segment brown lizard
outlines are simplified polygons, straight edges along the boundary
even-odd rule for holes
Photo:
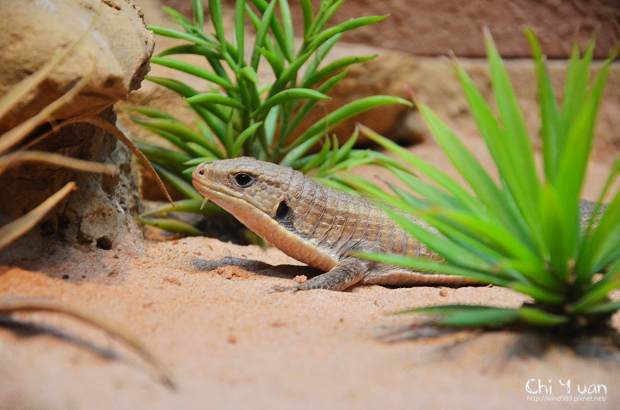
[[[260,161],[249,157],[240,158],[201,163],[193,172],[193,185],[207,200],[211,200],[234,216],[247,227],[267,241],[295,259],[326,272],[290,288],[276,288],[276,290],[299,290],[320,289],[343,290],[357,283],[399,286],[424,285],[443,285],[456,286],[480,283],[456,276],[415,271],[360,259],[349,255],[349,251],[377,252],[399,254],[441,260],[439,256],[405,231],[380,208],[367,199],[350,195],[323,185],[291,168]],[[594,211],[594,204],[583,200],[581,204],[582,225],[587,226],[589,215]],[[409,218],[434,233],[438,231],[419,220]]]
[[[370,200],[350,195],[323,185],[291,168],[260,161],[248,156],[234,159],[207,162],[199,165],[193,172],[193,186],[207,199],[212,201],[233,215],[244,225],[267,241],[295,259],[326,272],[290,288],[281,288],[277,290],[299,290],[320,289],[343,290],[357,283],[402,286],[426,284],[457,286],[474,282],[455,276],[418,272],[380,263],[372,262],[349,256],[349,251],[381,252],[442,259],[418,240],[411,236]],[[433,229],[420,221],[415,221],[429,229]]]

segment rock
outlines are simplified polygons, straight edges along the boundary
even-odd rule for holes
[[[149,67],[149,59],[154,46],[153,33],[147,30],[142,20],[142,13],[131,0],[82,1],[64,0],[49,0],[44,6],[33,0],[16,1],[10,0],[0,0],[0,25],[2,33],[0,37],[0,95],[4,95],[11,87],[52,59],[59,51],[89,30],[95,16],[99,14],[91,30],[48,76],[35,91],[27,96],[19,105],[0,121],[0,132],[11,128],[37,113],[44,107],[65,93],[82,78],[86,76],[90,78],[89,83],[71,105],[63,108],[55,113],[55,118],[67,118],[79,115],[95,115],[139,86]]]
[[[146,29],[140,9],[130,0],[50,0],[45,2],[0,0],[0,96],[6,94],[14,85],[46,64],[62,49],[87,32],[77,45],[55,66],[34,91],[27,95],[19,104],[0,120],[0,131],[15,127],[70,90],[81,78],[88,77],[88,83],[73,100],[55,112],[53,117],[57,122],[78,116],[100,118],[112,124],[116,123],[116,116],[111,107],[118,99],[125,98],[131,90],[137,89],[149,69],[149,60],[154,46],[153,33]],[[31,148],[59,153],[81,159],[118,165],[118,176],[96,175],[40,164],[27,164],[15,167],[4,174],[0,180],[0,190],[3,194],[0,203],[1,219],[14,218],[31,209],[69,181],[75,181],[79,187],[62,206],[57,206],[42,225],[44,232],[57,232],[65,239],[90,247],[109,248],[117,235],[137,226],[133,217],[139,205],[137,184],[131,154],[127,148],[115,138],[99,128],[88,124],[74,124],[62,128]],[[49,126],[42,126],[31,138],[49,130]]]

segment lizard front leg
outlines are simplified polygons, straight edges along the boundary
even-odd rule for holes
[[[349,257],[341,261],[333,268],[329,271],[325,273],[308,280],[293,287],[274,286],[274,290],[277,291],[322,289],[340,291],[349,287],[360,281],[364,276],[367,270],[366,262],[356,258]]]

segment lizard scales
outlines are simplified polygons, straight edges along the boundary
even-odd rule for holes
[[[473,282],[459,277],[439,274],[418,272],[379,263],[362,260],[348,255],[349,251],[381,252],[440,259],[437,255],[405,231],[380,208],[367,199],[353,196],[325,186],[291,168],[264,162],[247,157],[209,162],[200,165],[193,171],[193,185],[204,196],[229,212],[247,227],[267,241],[295,259],[327,272],[293,287],[300,290],[315,289],[343,290],[357,283],[403,286],[422,284],[441,284],[454,286]],[[414,220],[418,224],[431,228],[420,221]]]

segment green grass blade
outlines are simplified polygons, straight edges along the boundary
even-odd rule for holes
[[[169,232],[176,233],[187,236],[202,236],[203,232],[188,224],[174,219],[166,218],[144,218],[138,215],[137,218],[142,224],[152,226]]]
[[[156,34],[171,38],[174,38],[188,41],[199,45],[203,45],[211,48],[215,44],[206,40],[198,36],[188,33],[184,32],[174,29],[152,25],[148,25],[147,28],[152,31]]]
[[[221,86],[226,89],[234,89],[233,85],[221,77],[212,72],[206,70],[189,63],[184,62],[164,57],[152,57],[150,61],[155,64],[157,64],[184,72],[206,80],[213,83]]]
[[[310,39],[310,43],[308,47],[311,50],[316,49],[332,37],[341,33],[378,22],[388,17],[387,15],[385,16],[370,16],[353,19],[343,22],[323,31]]]
[[[326,161],[331,148],[331,144],[329,138],[325,138],[325,141],[321,149],[317,155],[309,162],[302,168],[301,167],[300,171],[305,174],[309,172],[318,166]]]
[[[443,150],[455,167],[460,173],[483,203],[487,205],[491,212],[499,217],[502,222],[507,226],[511,226],[511,215],[505,204],[502,200],[503,195],[493,180],[478,161],[465,146],[443,122],[424,104],[420,102],[416,102],[417,106]]]
[[[608,299],[610,293],[620,287],[620,262],[617,261],[615,269],[606,274],[604,278],[590,286],[573,305],[571,309],[571,313],[582,313],[589,308],[599,303]]]
[[[201,0],[191,0],[193,15],[193,20],[195,24],[198,29],[202,30],[204,25],[204,14],[203,1]]]
[[[183,200],[174,201],[174,205],[169,204],[165,204],[150,211],[139,215],[142,217],[150,216],[163,213],[176,212],[186,212],[211,216],[223,216],[228,214],[212,202],[208,202],[203,206],[204,200],[185,199]]]
[[[281,26],[277,19],[273,18],[271,20],[271,30],[280,50],[285,54],[288,47],[287,46],[287,40],[285,37]],[[253,4],[257,7],[258,11],[264,16],[267,10],[271,3],[268,3],[264,0],[251,0]],[[292,61],[292,57],[284,54],[284,56],[288,61]]]
[[[199,200],[205,200],[200,193],[198,193],[192,185],[184,179],[161,166],[155,163],[152,163],[153,168],[154,168],[163,181],[171,186],[180,193],[186,197],[190,199]]]
[[[450,177],[414,155],[402,147],[386,138],[381,136],[367,127],[360,125],[360,129],[362,133],[374,142],[400,157],[410,165],[421,172],[459,200],[466,207],[473,212],[480,214],[484,214],[484,210],[479,201],[475,198]]]
[[[156,77],[146,76],[145,78],[150,81],[154,83],[165,87],[173,91],[182,97],[189,97],[198,94],[198,91],[187,85],[179,81],[171,79],[160,77]]]
[[[120,111],[125,111],[138,113],[151,118],[162,118],[180,122],[177,118],[163,111],[153,107],[147,106],[131,106],[127,107],[122,107]]]
[[[276,78],[280,77],[284,68],[284,64],[282,60],[274,53],[266,49],[259,49],[260,54],[264,56],[271,66],[273,71]]]
[[[181,45],[179,46],[171,47],[160,52],[156,57],[163,57],[171,55],[187,54],[194,55],[201,55],[207,57],[212,57],[217,58],[218,54],[208,47],[203,45]]]
[[[282,138],[286,141],[291,132],[296,129],[302,121],[311,111],[316,105],[319,100],[312,100],[306,101],[295,115],[293,119],[286,128],[281,131]],[[318,91],[326,95],[340,80],[346,76],[347,71],[343,71],[343,72],[325,81],[322,85],[317,88],[317,92]]]
[[[351,65],[367,61],[374,59],[377,55],[371,56],[364,56],[366,57],[356,56],[344,57],[329,64],[323,68],[315,72],[310,76],[302,81],[301,87],[309,88],[312,87],[319,82],[331,76],[338,71]]]
[[[260,49],[263,48],[264,42],[267,35],[269,27],[270,27],[274,12],[277,1],[272,1],[269,5],[265,10],[263,14],[261,22],[257,30],[250,66],[256,71],[258,68],[258,64],[261,56]]]
[[[473,312],[466,312],[450,315],[438,321],[437,324],[448,326],[460,326],[464,327],[481,326],[495,326],[508,324],[516,322],[519,318],[519,312],[515,309],[506,309],[490,307],[484,307],[484,310]]]
[[[234,25],[235,45],[237,49],[237,65],[241,68],[244,64],[244,46],[245,32],[245,16],[246,0],[237,0],[235,7],[235,21]]]
[[[590,67],[593,56],[594,46],[594,38],[590,41],[582,60],[580,57],[580,47],[577,39],[575,40],[571,54],[565,85],[564,99],[562,109],[562,135],[567,135],[569,130],[573,127],[573,121],[576,119],[577,115],[582,109],[583,104],[586,100]],[[566,140],[561,142],[566,144]]]
[[[226,43],[225,32],[223,22],[223,17],[221,5],[221,0],[208,0],[209,10],[209,15],[210,13],[212,23],[216,33],[216,37],[220,45],[220,51],[223,56],[226,52]]]
[[[542,129],[541,127],[541,136],[543,144],[543,156],[545,168],[545,173],[547,180],[553,183],[557,175],[561,143],[559,140],[561,137],[561,117],[555,94],[545,62],[545,58],[537,38],[532,30],[527,28],[525,33],[531,48],[536,67],[540,104]]]
[[[603,303],[595,306],[593,306],[584,311],[584,314],[593,315],[605,315],[612,314],[620,310],[620,300],[615,300],[617,301]]]
[[[309,31],[313,20],[313,8],[312,4],[310,0],[300,0],[301,5],[304,24],[304,39],[306,42],[309,37],[310,33]]]
[[[557,326],[565,324],[568,322],[568,318],[565,316],[553,314],[539,309],[528,307],[522,307],[517,309],[519,316],[520,320],[537,326]]]
[[[305,83],[310,76],[315,73],[320,64],[329,52],[333,47],[341,38],[343,34],[339,34],[334,36],[327,41],[320,47],[316,51],[312,60],[308,63],[303,77],[302,84]],[[304,50],[302,49],[300,53]]]
[[[187,102],[192,104],[197,103],[202,105],[213,104],[217,104],[231,107],[239,109],[243,109],[246,107],[238,101],[230,97],[224,95],[212,93],[201,93],[194,96],[185,98]]]
[[[510,283],[506,279],[495,276],[483,271],[478,271],[449,264],[444,262],[440,262],[427,259],[400,255],[377,253],[351,252],[352,256],[364,259],[391,265],[399,266],[416,271],[457,276],[485,283],[506,287]]]
[[[284,33],[283,38],[285,40],[284,45],[285,49],[283,50],[285,56],[288,61],[292,61],[294,57],[295,52],[293,38],[294,40],[293,22],[290,9],[289,7],[288,0],[279,0],[280,6],[280,14]]]
[[[262,122],[258,122],[253,124],[241,133],[238,136],[235,140],[230,153],[229,154],[230,157],[233,158],[237,157],[241,149],[248,138],[250,138],[263,123]]]
[[[318,121],[301,135],[296,141],[287,148],[288,151],[292,150],[318,134],[326,133],[338,124],[343,121],[354,116],[374,108],[389,104],[401,104],[411,106],[411,103],[398,97],[386,96],[372,96],[349,103],[332,112],[322,119]]]
[[[539,302],[551,305],[559,305],[563,304],[566,300],[565,295],[561,294],[548,290],[547,290],[540,286],[529,283],[519,282],[509,282],[505,287],[512,289],[518,292],[531,297],[535,300]]]
[[[318,91],[302,88],[291,88],[280,92],[267,99],[259,108],[252,113],[250,117],[254,118],[266,112],[275,106],[289,102],[303,99],[324,100],[331,98]]]
[[[496,103],[501,117],[506,137],[502,139],[507,145],[507,151],[511,156],[511,162],[520,173],[520,183],[518,191],[514,191],[516,185],[511,187],[513,197],[519,207],[541,255],[547,254],[539,223],[540,219],[538,212],[538,200],[540,185],[537,175],[532,146],[527,131],[522,113],[520,109],[508,75],[490,34],[486,31],[485,39]]]
[[[486,261],[473,253],[468,249],[457,243],[438,236],[431,232],[399,213],[389,208],[383,206],[379,204],[387,214],[412,236],[422,242],[430,249],[446,258],[446,260],[455,265],[468,268],[479,271],[491,270],[491,265]]]
[[[209,141],[203,136],[199,134],[191,128],[182,123],[165,119],[152,119],[148,120],[134,119],[134,121],[139,123],[145,127],[154,130],[164,131],[172,134],[180,138],[184,141],[191,141],[202,146],[211,152],[215,156],[221,159],[224,159],[224,155]]]

